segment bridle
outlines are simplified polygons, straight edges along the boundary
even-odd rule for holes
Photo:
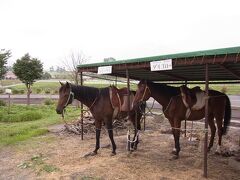
[[[64,110],[69,103],[71,99],[73,101],[74,97],[74,93],[72,91],[71,84],[70,86],[70,92],[67,100],[63,108],[64,108]],[[71,98],[71,97],[72,97],[73,98]]]
[[[148,84],[146,84],[143,95],[140,102],[142,102],[146,95],[147,89],[149,92],[151,96],[151,92],[148,86],[146,85]]]

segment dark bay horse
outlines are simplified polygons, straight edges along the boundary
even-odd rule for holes
[[[138,85],[138,88],[133,102],[133,106],[136,106],[139,102],[148,100],[152,96],[156,101],[162,105],[162,109],[165,116],[169,121],[171,125],[174,138],[175,142],[175,149],[173,152],[174,155],[177,155],[173,158],[179,158],[180,146],[179,139],[180,135],[181,121],[186,118],[186,113],[187,109],[183,102],[181,95],[180,87],[175,87],[169,86],[165,84],[149,82],[150,81],[141,80]],[[218,130],[218,135],[219,137],[218,142],[218,146],[217,150],[220,150],[221,144],[222,135],[226,133],[228,125],[229,125],[231,117],[231,108],[230,101],[227,95],[223,93],[213,90],[209,90],[209,107],[208,118],[209,124],[211,131],[211,136],[208,148],[209,151],[213,145],[216,129],[214,121],[215,117]],[[192,111],[187,120],[199,120],[205,117],[205,109],[204,107],[201,109]]]
[[[77,99],[78,100],[88,107],[93,116],[95,120],[96,134],[96,143],[95,150],[88,155],[96,155],[98,150],[100,147],[100,135],[102,124],[104,123],[108,131],[109,137],[112,144],[112,155],[116,155],[116,145],[113,136],[113,125],[112,123],[114,118],[116,118],[116,114],[115,109],[112,104],[110,97],[110,87],[102,88],[98,88],[83,86],[73,85],[67,82],[66,84],[60,83],[61,85],[59,92],[59,97],[58,104],[56,110],[57,114],[62,114],[64,109],[67,105],[72,103],[73,99]],[[133,124],[135,129],[135,133],[134,140],[137,133],[137,130],[141,130],[140,120],[142,116],[142,112],[143,104],[134,110],[130,111],[129,118]],[[120,102],[122,98],[121,96],[122,91],[127,92],[127,88],[119,90],[118,97]],[[128,116],[128,112],[119,112],[119,116],[124,117]],[[137,136],[137,142],[131,145],[135,149],[137,149],[138,138]],[[117,88],[114,88],[114,92],[118,90]]]

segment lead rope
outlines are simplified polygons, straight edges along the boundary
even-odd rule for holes
[[[65,121],[65,117],[64,114],[66,110],[64,109],[62,113],[62,119],[66,126],[67,125],[69,124]]]

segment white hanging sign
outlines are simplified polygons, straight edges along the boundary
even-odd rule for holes
[[[5,89],[5,93],[8,94],[12,94],[12,90],[10,89]]]
[[[151,71],[159,71],[168,70],[172,70],[172,59],[168,59],[166,60],[154,61],[150,62]]]
[[[102,67],[98,67],[98,74],[111,74],[112,72],[112,66],[100,66]]]

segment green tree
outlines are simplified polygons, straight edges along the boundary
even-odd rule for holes
[[[7,71],[7,67],[6,66],[8,58],[12,57],[11,56],[11,54],[10,50],[1,49],[0,52],[0,79],[2,80],[4,76]]]
[[[51,79],[52,77],[50,73],[46,72],[44,72],[41,78],[44,79]]]
[[[31,58],[29,54],[25,54],[22,58],[17,60],[15,64],[14,62],[13,69],[13,70],[16,76],[26,85],[27,91],[27,103],[29,106],[30,102],[31,87],[36,80],[41,78],[43,73],[43,66],[40,60],[39,60],[35,58]]]

